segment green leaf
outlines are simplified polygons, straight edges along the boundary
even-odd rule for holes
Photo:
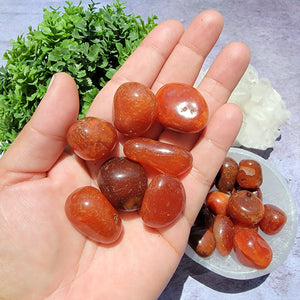
[[[27,34],[18,36],[15,40],[11,40],[11,48],[4,53],[3,58],[6,62],[5,66],[0,69],[0,151],[5,151],[20,131],[29,120],[46,91],[50,80],[55,72],[68,72],[74,79],[78,87],[80,99],[80,109],[79,118],[84,116],[93,100],[99,91],[115,73],[148,33],[156,26],[156,16],[151,16],[145,21],[139,16],[125,13],[125,5],[118,0],[106,6],[98,7],[98,4],[92,0],[87,9],[82,6],[81,1],[77,6],[68,0],[63,7],[43,9],[43,21],[35,29],[29,26]]]
[[[87,56],[88,60],[92,62],[96,61],[98,58],[99,53],[101,50],[101,46],[96,44],[95,44],[90,47],[89,48]]]

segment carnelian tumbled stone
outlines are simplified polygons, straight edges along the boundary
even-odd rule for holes
[[[263,217],[264,213],[264,206],[261,200],[252,193],[246,190],[240,190],[231,195],[228,204],[228,213],[235,221],[249,225],[253,225],[259,223]]]
[[[192,166],[193,159],[190,152],[178,146],[154,140],[147,138],[138,137],[130,139],[124,143],[123,150],[126,156],[130,159],[151,167],[163,173],[171,174],[177,176],[182,174],[188,171]]]
[[[214,191],[209,192],[206,198],[206,203],[208,207],[213,213],[217,215],[218,214],[227,215],[228,213],[227,211],[228,203],[230,196],[229,194],[219,191],[216,190]]]
[[[264,215],[262,219],[259,224],[260,229],[265,233],[271,235],[273,235],[281,231],[287,220],[287,216],[286,215],[281,209],[274,205],[270,204],[265,204],[264,207]]]
[[[235,160],[229,157],[226,157],[217,175],[216,180],[216,186],[220,192],[231,192],[235,186],[238,170],[239,169],[238,164]]]
[[[119,87],[116,92],[114,96],[114,124],[118,131],[130,137],[135,136],[139,136],[145,133],[149,129],[156,118],[157,114],[157,104],[155,96],[151,90],[147,87],[140,83],[136,82],[126,82]]]
[[[99,190],[90,186],[85,186],[77,189],[68,196],[65,205],[65,211],[68,218],[74,227],[83,235],[94,241],[107,244],[115,242],[119,237],[122,231],[122,221],[116,210]]]
[[[105,121],[94,117],[86,117],[78,120],[69,127],[67,134],[67,141],[70,146],[78,156],[85,160],[90,161],[96,161],[104,157],[110,153],[114,148],[117,142],[117,132],[111,123]]]
[[[217,215],[214,220],[213,228],[213,232],[216,242],[216,247],[221,256],[225,256],[229,255],[232,249],[234,232],[234,227],[233,223],[230,218],[224,215]]]
[[[139,209],[141,206],[143,197],[148,185],[148,178],[145,169],[138,163],[130,160],[124,157],[114,157],[105,162],[100,168],[97,179],[98,184],[101,191],[116,209],[127,211],[133,211]]]
[[[183,210],[185,205],[186,196],[184,188],[182,183],[177,177],[167,174],[161,174],[154,177],[150,183],[145,193],[140,212],[143,222],[148,226],[154,228],[160,228],[168,225],[175,221],[179,217]]]
[[[199,227],[195,226],[191,228],[191,231],[189,237],[189,244],[200,257],[207,257],[211,255],[214,251],[216,247],[216,242],[213,234],[211,230],[207,229],[203,229],[202,227]]]
[[[256,232],[252,230],[248,229],[239,230],[234,236],[233,241],[233,248],[235,252],[236,256],[240,262],[242,264],[246,266],[258,269],[263,269],[267,268],[270,264],[272,260],[273,254],[272,250],[266,241]]]
[[[263,179],[261,166],[260,165],[257,161],[248,159],[244,159],[246,160],[241,160],[239,163],[239,169],[237,175],[237,182],[239,186],[245,189],[255,189],[259,188],[262,183]]]
[[[160,88],[156,95],[158,106],[158,121],[164,126],[180,132],[194,133],[199,132],[206,126],[208,119],[208,107],[206,102],[198,90],[189,85],[180,83],[169,83]]]

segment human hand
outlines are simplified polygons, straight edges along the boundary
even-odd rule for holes
[[[237,41],[229,44],[221,51],[198,88],[208,103],[210,115],[209,123],[202,134],[187,135],[157,128],[151,132],[152,136],[164,141],[188,147],[191,151],[194,161],[193,168],[182,180],[186,190],[186,207],[183,214],[173,225],[163,229],[151,230],[146,228],[137,212],[123,215],[124,232],[119,241],[112,245],[101,245],[87,239],[76,231],[65,216],[64,206],[67,196],[79,186],[96,185],[95,179],[99,164],[84,163],[66,147],[66,133],[70,125],[78,118],[78,94],[74,80],[64,73],[56,74],[46,94],[29,123],[24,128],[15,141],[0,160],[0,299],[154,299],[158,297],[174,272],[185,250],[191,226],[201,207],[212,182],[223,160],[241,125],[242,115],[238,107],[232,104],[225,104],[231,93],[246,69],[249,61],[249,52],[246,46]],[[181,23],[174,20],[164,21],[151,32],[110,81],[98,94],[90,108],[89,114],[112,122],[112,103],[113,95],[119,85],[126,81],[138,81],[150,87],[155,92],[164,84],[170,82],[180,82],[193,85],[198,75],[204,60],[214,45],[222,29],[223,23],[222,15],[214,11],[205,11],[198,15],[185,32]]]

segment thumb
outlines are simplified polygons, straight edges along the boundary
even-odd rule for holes
[[[16,175],[22,173],[24,178],[25,173],[33,173],[38,174],[46,172],[51,168],[63,151],[66,145],[66,133],[70,125],[77,120],[79,105],[79,100],[77,88],[73,79],[68,75],[64,73],[56,73],[53,77],[46,93],[29,122],[25,125],[23,129],[9,148],[4,154],[0,161],[0,176],[4,173],[11,172]]]

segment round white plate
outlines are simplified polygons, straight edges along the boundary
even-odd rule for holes
[[[282,176],[277,170],[264,159],[257,155],[245,150],[237,148],[231,148],[229,151],[228,156],[234,159],[239,163],[240,160],[245,159],[253,159],[261,164],[263,175],[263,182],[261,188],[263,196],[263,204],[274,204],[283,210],[287,216],[287,221],[281,231],[275,235],[267,235],[259,231],[259,233],[268,243],[272,249],[273,253],[273,258],[271,264],[265,269],[259,270],[241,265],[238,261],[233,250],[230,255],[224,258],[215,250],[213,254],[207,258],[203,258],[197,255],[192,248],[188,245],[185,252],[191,259],[210,270],[225,277],[235,279],[250,279],[259,277],[268,274],[280,266],[285,260],[294,244],[297,232],[297,227],[298,221],[296,204],[284,178]]]

